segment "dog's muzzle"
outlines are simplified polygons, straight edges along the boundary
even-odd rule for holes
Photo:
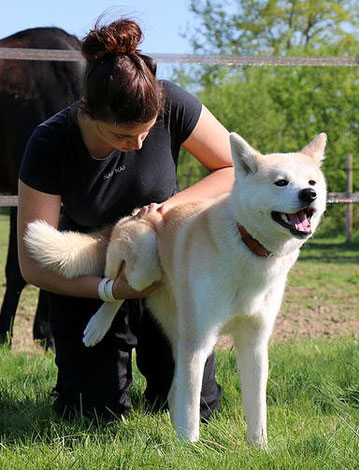
[[[289,230],[292,234],[298,238],[304,238],[308,237],[312,234],[311,225],[311,218],[314,213],[314,209],[310,207],[306,207],[295,213],[285,213],[273,211],[271,214],[274,221],[278,223],[285,228]]]
[[[298,194],[298,198],[303,206],[300,210],[294,213],[288,213],[273,211],[271,214],[273,220],[291,232],[290,233],[298,238],[307,238],[312,234],[311,223],[311,219],[315,211],[315,209],[310,205],[316,200],[317,196],[316,191],[312,188],[303,188]]]

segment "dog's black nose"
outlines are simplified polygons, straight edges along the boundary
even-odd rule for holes
[[[299,200],[305,203],[309,203],[313,202],[316,198],[317,196],[316,191],[312,188],[304,188],[306,189],[302,189],[299,193]]]

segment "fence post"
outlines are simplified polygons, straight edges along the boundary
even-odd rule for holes
[[[353,188],[353,154],[348,154],[346,158],[346,173],[347,177],[346,186],[346,191],[348,199],[352,196]],[[351,243],[353,234],[353,203],[349,201],[346,205],[346,241]]]

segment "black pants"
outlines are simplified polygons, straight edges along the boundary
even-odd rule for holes
[[[174,364],[170,345],[157,323],[145,307],[143,301],[136,300],[126,301],[116,316],[110,329],[100,343],[88,349],[82,343],[83,332],[90,318],[102,304],[100,300],[66,297],[49,293],[51,308],[51,325],[55,343],[58,372],[55,407],[61,413],[70,416],[75,411],[82,411],[85,415],[95,412],[99,416],[112,419],[116,416],[127,414],[131,407],[129,391],[132,381],[131,358],[132,349],[136,348],[137,365],[147,382],[145,396],[152,407],[166,406],[167,395],[173,379]],[[212,352],[207,361],[204,373],[201,397],[201,418],[208,419],[215,410],[219,410],[221,405],[221,388],[215,380],[215,360]]]

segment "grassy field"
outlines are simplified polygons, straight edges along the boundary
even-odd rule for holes
[[[79,470],[181,469],[234,469],[284,469],[353,470],[359,468],[359,346],[353,338],[339,341],[320,340],[272,345],[270,353],[270,378],[268,386],[268,416],[269,450],[265,452],[250,448],[245,444],[245,426],[237,380],[234,355],[231,350],[218,351],[218,379],[224,389],[223,410],[207,425],[202,425],[200,442],[192,445],[180,443],[175,436],[167,413],[151,414],[142,398],[143,381],[136,371],[132,395],[135,409],[126,420],[116,420],[106,425],[79,419],[71,423],[62,420],[51,411],[49,396],[55,377],[52,355],[14,353],[4,350],[0,356],[0,367],[3,372],[0,383],[0,432],[1,438],[0,469],[18,470],[73,469]]]
[[[28,287],[22,298],[15,325],[14,349],[10,351],[6,348],[0,349],[0,470],[56,470],[73,469],[77,470],[186,469],[281,469],[285,470],[314,469],[359,469],[359,316],[358,311],[359,243],[345,244],[341,238],[325,239],[318,238],[307,245],[291,274],[282,311],[278,319],[270,350],[270,377],[268,385],[268,418],[269,450],[265,452],[249,448],[245,442],[245,425],[233,352],[228,341],[224,338],[217,353],[217,376],[224,389],[223,410],[208,424],[201,427],[201,442],[191,445],[177,442],[167,413],[150,413],[142,397],[145,382],[136,369],[132,395],[134,410],[126,420],[115,420],[107,425],[80,419],[71,423],[62,420],[52,412],[50,393],[55,381],[56,372],[52,353],[44,353],[32,344],[31,329],[37,293],[36,289]],[[0,264],[4,266],[7,241],[7,218],[0,215]]]

